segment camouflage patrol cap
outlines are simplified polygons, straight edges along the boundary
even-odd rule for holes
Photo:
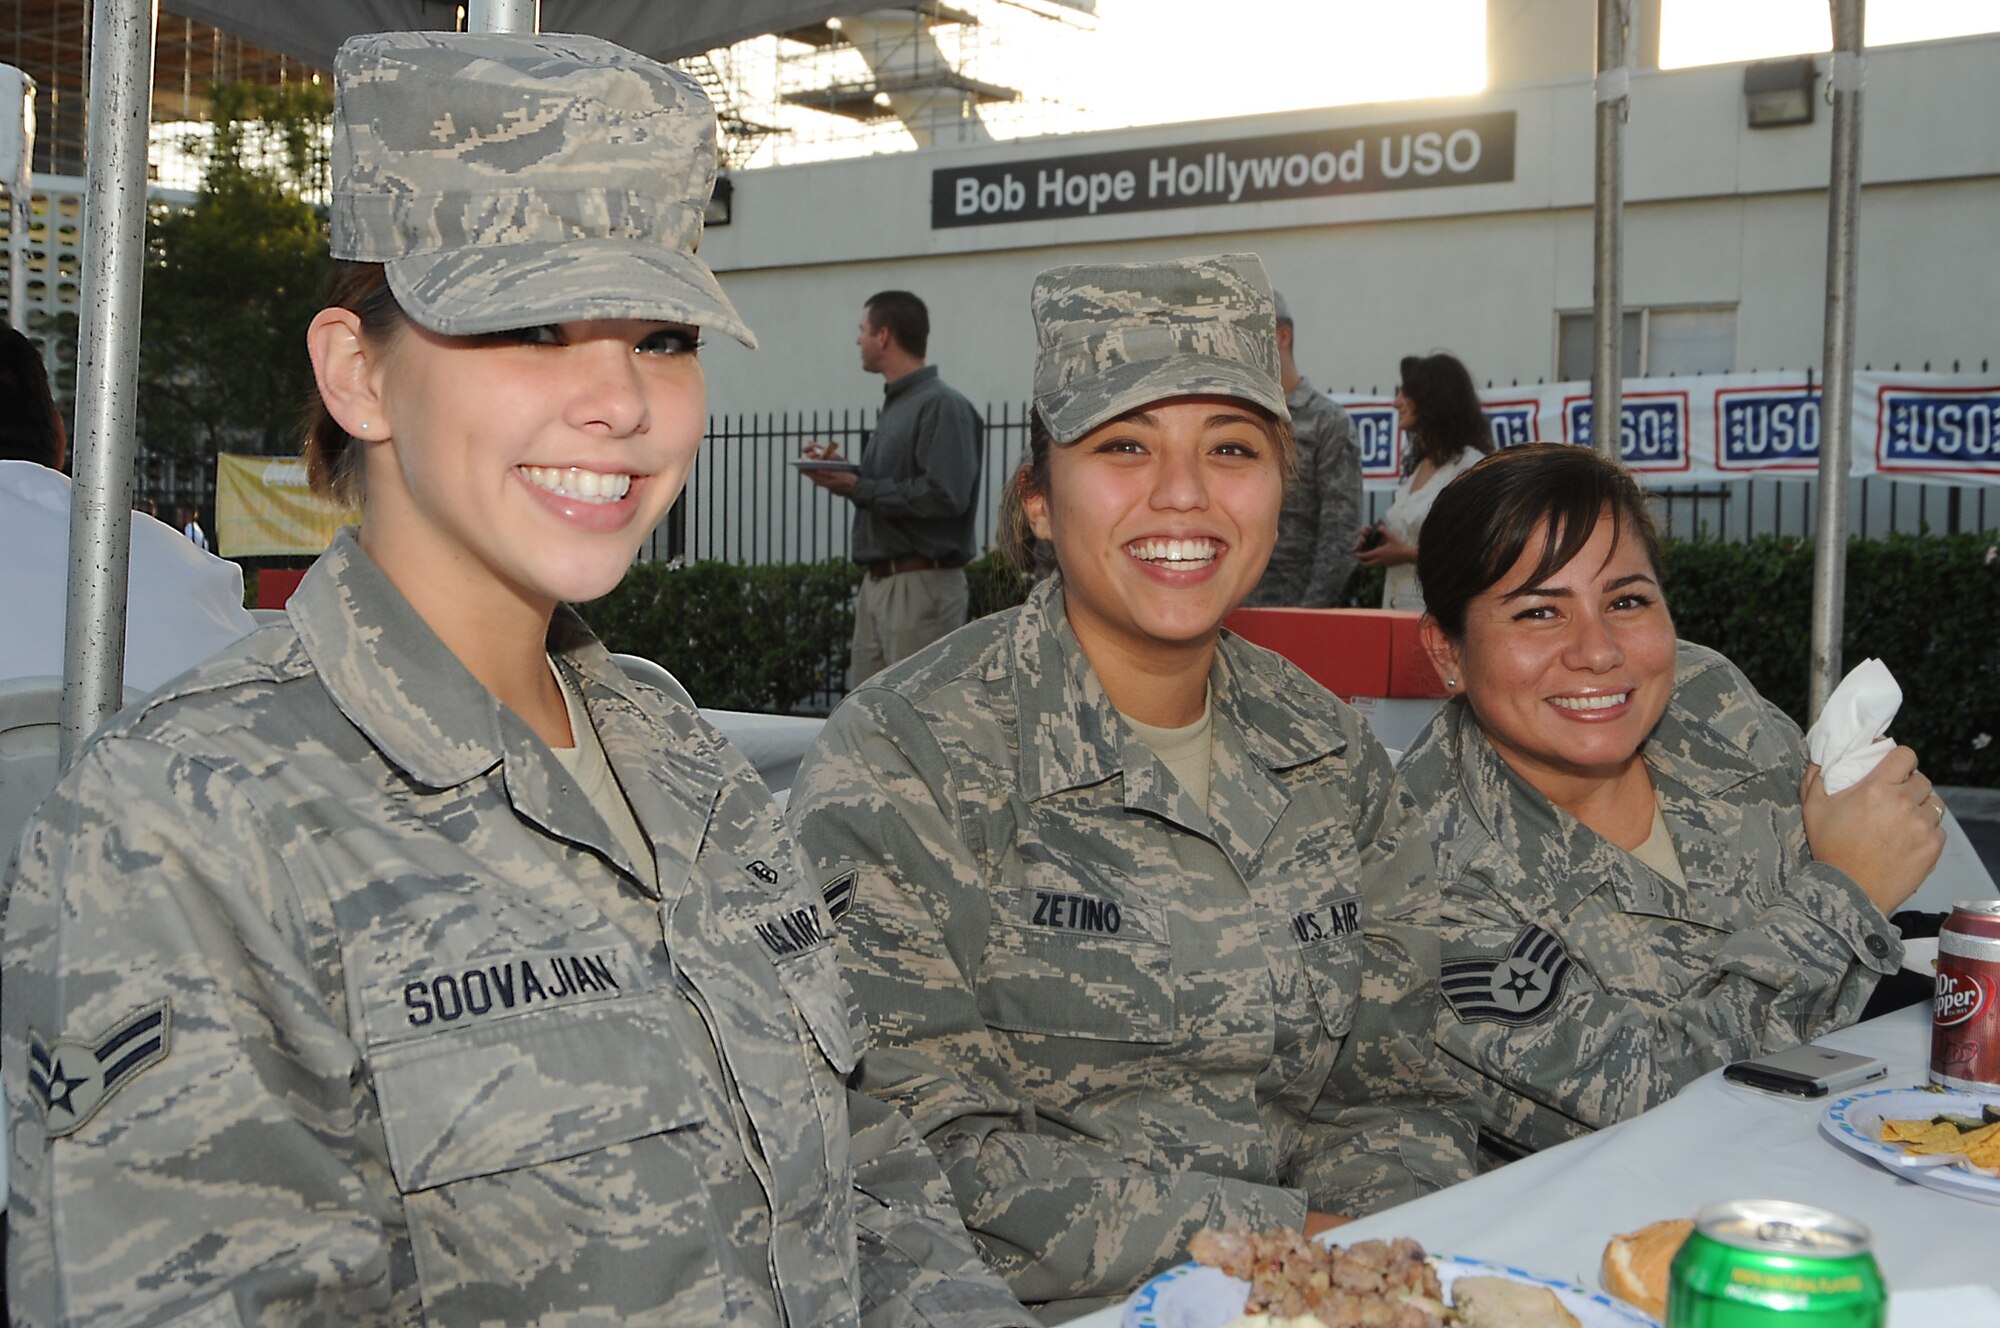
[[[626,318],[689,323],[718,330],[754,348],[755,340],[696,251],[716,169],[716,117],[707,97],[689,76],[601,39],[580,35],[468,34],[404,31],[352,37],[336,54],[331,249],[335,258],[386,264],[389,288],[415,323],[444,335],[464,335],[565,321]]]
[[[1226,255],[1139,263],[1073,265],[1046,270],[1035,279],[1030,305],[1038,342],[1034,391],[1036,408],[1057,443],[1069,443],[1119,415],[1168,398],[1201,395],[1227,396],[1253,402],[1280,420],[1290,420],[1280,379],[1272,287],[1261,259],[1254,255]]]

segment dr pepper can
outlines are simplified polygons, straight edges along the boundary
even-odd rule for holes
[[[1665,1328],[1885,1328],[1888,1294],[1871,1251],[1871,1234],[1859,1222],[1819,1209],[1787,1201],[1755,1200],[1712,1204],[1696,1213],[1695,1228],[1671,1265]]]
[[[1960,1089],[1988,1088],[2000,1084],[2000,901],[1958,903],[1940,932],[1934,1000],[1934,1018],[1929,1078],[1932,1083]]]

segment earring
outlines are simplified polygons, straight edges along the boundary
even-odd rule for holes
[[[1458,680],[1454,677],[1445,679],[1445,684],[1448,690],[1455,690],[1458,684]]]
[[[360,430],[365,432],[369,429],[370,425],[364,422],[359,425]]]

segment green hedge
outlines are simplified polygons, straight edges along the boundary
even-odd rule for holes
[[[1891,735],[1917,750],[1925,773],[1936,783],[2000,788],[2000,547],[1991,535],[1900,536],[1849,543],[1842,661],[1847,668],[1870,656],[1880,657],[1896,677],[1906,697]],[[1665,551],[1666,593],[1681,635],[1727,653],[1764,695],[1803,723],[1806,715],[1813,549],[1808,540],[1766,538],[1743,544],[1670,541]]]
[[[669,562],[636,565],[611,595],[577,607],[610,650],[642,655],[666,666],[705,707],[788,714],[809,707],[823,712],[825,695],[843,691],[852,631],[852,599],[863,572],[843,559],[809,564],[742,566],[706,561],[682,567]]]
[[[1991,536],[1902,536],[1850,543],[1843,658],[1849,666],[1870,655],[1881,657],[1901,682],[1906,698],[1893,735],[1917,749],[1926,773],[1937,783],[2000,788],[2000,547]],[[852,626],[852,596],[861,574],[850,563],[829,562],[752,568],[702,562],[677,571],[664,564],[639,565],[613,595],[583,607],[584,615],[613,649],[644,655],[666,664],[707,706],[785,712],[817,706],[842,687]],[[1727,653],[1769,698],[1803,721],[1810,636],[1812,545],[1804,540],[1765,538],[1745,544],[1667,541],[1664,552],[1667,593],[1680,635]],[[968,567],[972,612],[976,617],[1020,602],[1028,583],[993,553]],[[1362,569],[1348,585],[1346,603],[1378,604],[1380,573]]]

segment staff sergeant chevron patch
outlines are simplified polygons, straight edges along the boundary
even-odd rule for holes
[[[1532,924],[1523,930],[1507,954],[1499,957],[1478,956],[1461,959],[1446,958],[1440,969],[1440,986],[1446,1000],[1461,1023],[1483,1020],[1521,1026],[1535,1021],[1552,1011],[1573,964],[1554,935]]]
[[[170,1047],[170,1005],[162,1000],[130,1014],[91,1042],[60,1040],[46,1047],[38,1035],[31,1035],[29,1082],[35,1097],[42,1103],[47,1136],[58,1138],[79,1130],[116,1092],[145,1069],[166,1058]]]

